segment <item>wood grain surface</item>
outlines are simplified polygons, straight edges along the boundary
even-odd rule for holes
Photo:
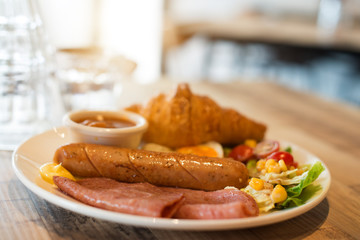
[[[31,192],[18,180],[13,171],[11,162],[12,152],[6,151],[0,151],[0,239],[156,239],[310,239],[360,239],[360,182],[359,178],[360,170],[360,109],[355,107],[338,103],[325,101],[310,94],[295,92],[273,84],[260,82],[255,83],[237,82],[222,84],[200,83],[190,84],[193,92],[211,97],[222,106],[234,108],[247,116],[268,124],[267,138],[282,139],[287,140],[308,150],[321,159],[326,164],[330,171],[332,179],[330,190],[326,198],[316,207],[304,214],[286,221],[266,226],[241,230],[219,231],[206,232],[158,230],[128,226],[84,216],[65,210],[47,202]],[[124,83],[122,94],[118,96],[117,102],[119,109],[136,102],[141,103],[160,92],[170,92],[176,85],[175,81],[161,81],[150,85],[140,85],[129,82]]]

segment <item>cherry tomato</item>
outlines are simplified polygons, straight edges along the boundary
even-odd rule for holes
[[[289,166],[294,166],[296,167],[297,165],[294,161],[293,157],[290,153],[283,151],[279,151],[271,154],[266,158],[269,159],[273,159],[278,161],[282,159],[288,167]]]
[[[254,149],[254,154],[259,158],[265,158],[271,154],[278,151],[280,145],[278,141],[272,140],[265,140],[259,143],[258,143]]]
[[[232,150],[229,155],[229,157],[233,158],[235,160],[243,162],[247,160],[253,156],[253,148],[250,147],[246,145],[239,145],[232,149]]]

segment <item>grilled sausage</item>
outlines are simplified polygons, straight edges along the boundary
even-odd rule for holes
[[[57,150],[54,157],[54,162],[60,163],[74,175],[81,177],[105,177],[114,179],[123,182],[135,183],[140,182],[148,182],[155,185],[207,190],[217,190],[222,189],[227,186],[233,186],[239,188],[243,187],[247,184],[248,174],[246,167],[243,163],[227,158],[202,157],[188,154],[157,152],[143,150],[120,148],[116,147],[81,143],[64,145]]]

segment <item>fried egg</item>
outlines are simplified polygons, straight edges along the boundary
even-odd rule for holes
[[[142,148],[144,150],[159,152],[173,152],[173,150],[165,146],[153,143],[147,143],[143,145]]]
[[[70,172],[63,167],[62,168],[61,164],[51,163],[46,163],[40,167],[40,174],[42,178],[42,179],[51,184],[54,184],[53,180],[53,176],[59,176],[68,178],[75,181],[75,179]]]
[[[213,141],[211,141],[200,145],[183,147],[176,149],[176,152],[184,153],[185,154],[192,154],[200,156],[215,157],[220,157],[220,158],[224,156],[222,145],[220,143]]]

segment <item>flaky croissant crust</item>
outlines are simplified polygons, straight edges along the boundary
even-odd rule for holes
[[[164,94],[160,94],[149,101],[145,106],[135,105],[126,109],[138,113],[147,118],[149,125],[148,131],[144,135],[144,141],[164,145],[173,148],[196,145],[209,141],[216,141],[225,145],[234,145],[242,143],[245,139],[253,139],[259,141],[263,139],[266,131],[266,126],[256,122],[246,117],[232,109],[220,107],[217,103],[207,96],[200,96],[192,93],[188,84],[179,84],[175,94],[171,96],[167,96]]]

